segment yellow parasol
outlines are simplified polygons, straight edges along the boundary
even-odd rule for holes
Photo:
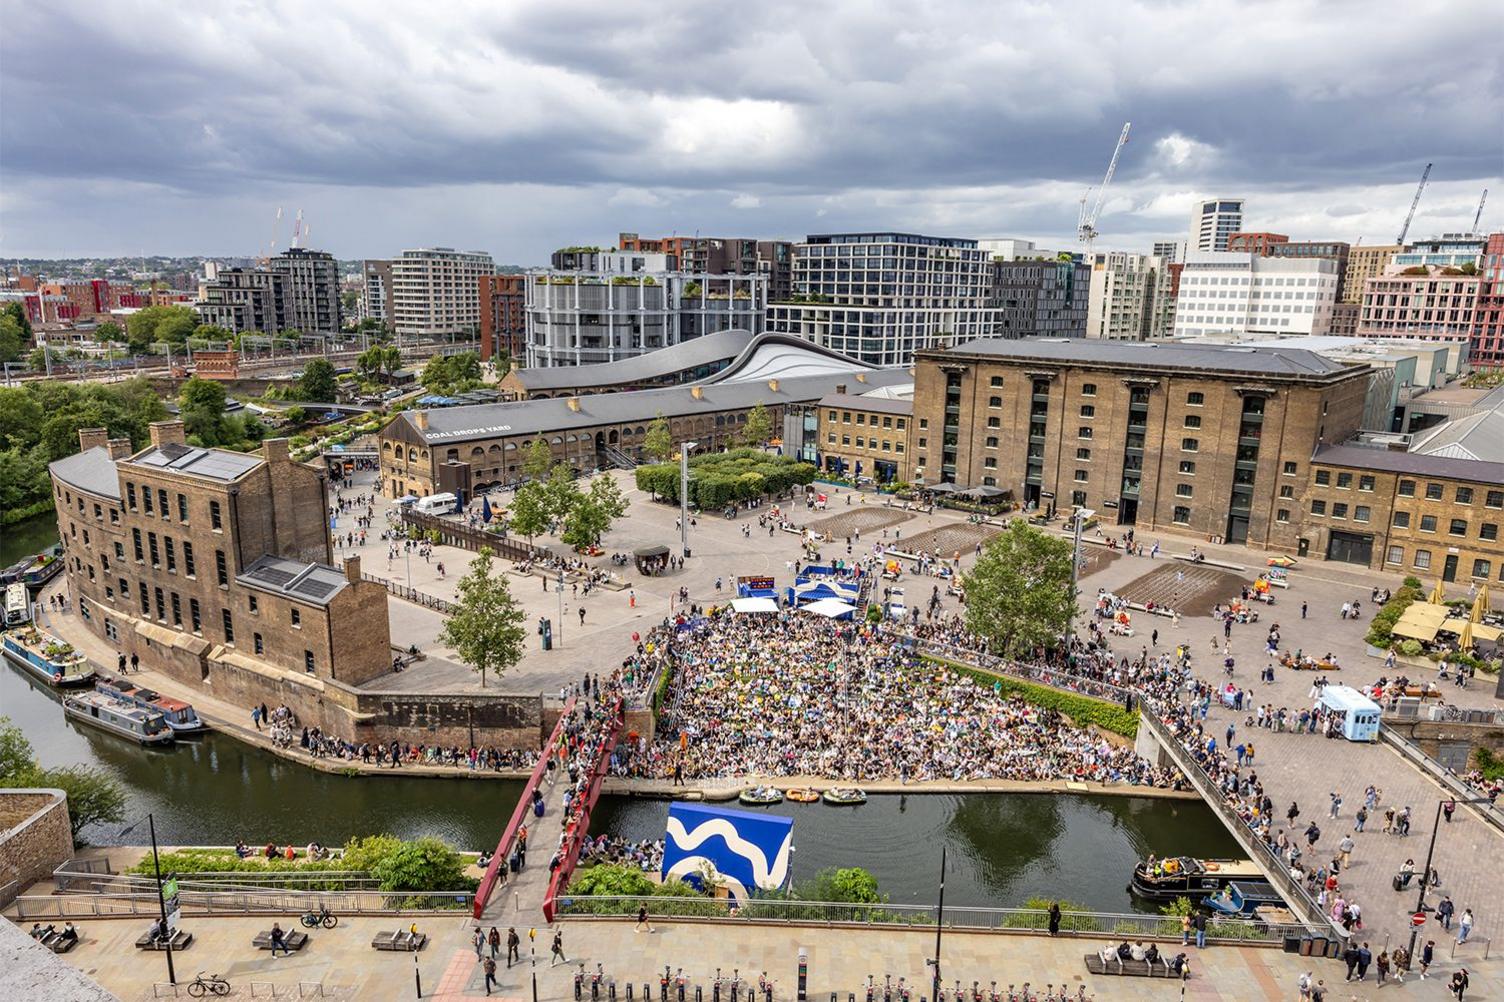
[[[1459,636],[1459,650],[1463,652],[1468,652],[1473,645],[1473,621],[1469,620],[1465,624]]]
[[[1444,587],[1442,579],[1439,577],[1436,585],[1428,600],[1430,604],[1439,605],[1443,604],[1444,598]]]
[[[1486,608],[1485,602],[1486,588],[1476,596],[1471,609],[1470,617],[1470,621],[1474,623],[1481,621],[1483,613]]]

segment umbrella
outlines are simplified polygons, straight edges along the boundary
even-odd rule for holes
[[[1472,620],[1468,620],[1459,635],[1459,651],[1466,652],[1473,646],[1473,632],[1474,624]]]
[[[488,498],[483,498],[482,518],[483,522],[488,523],[492,520],[493,514]]]
[[[1470,617],[1470,621],[1475,623],[1481,621],[1484,612],[1486,608],[1485,601],[1486,589],[1476,596],[1471,609]]]
[[[978,487],[972,488],[964,492],[967,495],[982,498],[989,498],[1002,496],[1007,492],[994,486],[983,485]]]
[[[1443,604],[1444,598],[1444,587],[1442,579],[1439,577],[1436,585],[1428,600],[1430,604],[1439,605]]]
[[[838,618],[851,615],[856,611],[855,605],[834,598],[826,598],[801,606],[802,611],[809,612],[829,618]]]
[[[953,483],[940,483],[926,488],[931,494],[940,494],[957,493],[962,491],[961,487]]]

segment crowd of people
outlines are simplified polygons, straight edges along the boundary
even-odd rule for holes
[[[646,872],[656,873],[661,869],[664,847],[664,840],[630,840],[607,834],[592,838],[587,835],[582,845],[580,856],[581,865],[613,864],[637,867]]]
[[[1003,694],[999,688],[920,660],[906,637],[894,631],[851,627],[803,617],[740,617],[720,613],[681,633],[673,648],[675,671],[656,740],[640,739],[632,754],[614,765],[619,775],[670,778],[819,775],[844,779],[894,778],[909,781],[949,779],[1077,780],[1169,787],[1179,778],[1171,771],[1154,768],[1131,750],[1064,721],[1057,713]]]

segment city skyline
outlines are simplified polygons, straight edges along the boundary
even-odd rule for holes
[[[1463,1],[1444,19],[1412,5],[1191,4],[1111,4],[1065,23],[1044,9],[971,11],[963,6],[712,11],[521,4],[502,10],[457,4],[442,17],[407,23],[366,16],[350,5],[240,10],[232,24],[191,6],[164,2],[102,11],[73,2],[40,7],[7,0],[0,77],[7,103],[0,121],[0,257],[157,254],[252,255],[289,246],[294,213],[304,210],[312,245],[349,260],[435,245],[490,251],[500,263],[538,264],[559,244],[610,240],[618,231],[797,238],[809,232],[886,229],[964,236],[1016,236],[1072,248],[1079,198],[1100,180],[1123,120],[1134,126],[1099,223],[1098,249],[1148,249],[1154,240],[1185,239],[1187,210],[1197,198],[1246,198],[1246,227],[1304,236],[1388,244],[1399,229],[1424,163],[1436,163],[1411,235],[1468,229],[1482,188],[1500,186],[1500,58],[1487,31],[1488,4]],[[58,74],[56,68],[87,54],[91,72]]]

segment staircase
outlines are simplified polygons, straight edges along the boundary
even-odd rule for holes
[[[640,464],[617,446],[605,445],[602,452],[603,457],[611,467],[624,470],[633,470]]]

